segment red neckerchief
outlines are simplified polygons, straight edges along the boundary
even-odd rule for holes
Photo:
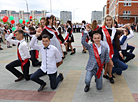
[[[99,68],[96,74],[97,78],[100,78],[102,70],[103,70],[103,66],[104,64],[105,63],[101,64],[101,60],[96,46],[95,45],[94,43],[93,45],[93,49],[96,60],[99,67]]]
[[[98,24],[97,27],[93,30],[95,31],[99,28]]]
[[[21,66],[22,72],[24,70],[23,67],[28,61],[30,59],[25,59],[23,62],[21,56],[19,52],[18,45],[17,47],[17,53],[18,57],[21,62]],[[18,44],[19,46],[19,43]]]
[[[109,33],[106,27],[104,26],[102,26],[102,28],[106,36],[106,39],[108,44],[110,48],[109,55],[110,58],[112,58],[113,53],[114,55],[113,46],[111,40],[110,34]]]

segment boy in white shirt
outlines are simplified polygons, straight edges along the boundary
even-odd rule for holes
[[[63,76],[61,72],[57,78],[57,68],[63,63],[62,60],[61,55],[59,51],[55,46],[51,45],[50,44],[50,37],[48,35],[44,34],[42,37],[42,43],[44,44],[40,45],[34,43],[41,34],[42,33],[38,33],[38,31],[35,36],[32,39],[30,43],[30,47],[36,50],[40,51],[40,52],[42,56],[42,63],[40,69],[38,69],[35,73],[31,75],[30,79],[33,81],[34,81],[39,84],[40,84],[40,89],[39,87],[38,92],[42,91],[46,85],[46,84],[47,83],[42,80],[38,78],[42,76],[46,73],[48,74],[50,81],[50,85],[52,89],[56,89],[57,86],[59,82],[63,80]]]
[[[23,79],[24,77],[27,81],[28,80],[30,79],[29,70],[30,64],[29,57],[30,59],[29,49],[26,42],[25,43],[24,34],[23,30],[16,30],[15,32],[15,36],[17,40],[13,40],[12,38],[14,35],[12,33],[8,36],[7,41],[9,41],[9,42],[14,44],[17,45],[17,51],[18,59],[12,62],[7,65],[6,64],[6,69],[10,71],[12,73],[17,77],[18,77],[18,79],[14,81],[17,82]],[[19,67],[17,66],[21,66],[21,67],[23,74],[21,72],[14,68],[15,67]]]

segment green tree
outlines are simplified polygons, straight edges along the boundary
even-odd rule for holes
[[[39,20],[35,18],[34,17],[33,22],[37,25],[39,22]]]
[[[10,25],[10,23],[8,22],[3,22],[2,18],[1,20],[0,18],[0,22],[2,22],[2,23]]]
[[[59,21],[62,23],[60,24],[64,24],[64,21],[63,20]]]

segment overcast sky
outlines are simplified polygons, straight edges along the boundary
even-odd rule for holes
[[[73,18],[72,16],[73,21],[77,22],[81,22],[82,20],[86,20],[87,22],[91,22],[91,12],[95,10],[100,11],[102,11],[104,5],[106,5],[106,1],[108,0],[51,0],[52,4],[52,12],[55,16],[60,17],[60,11],[71,11],[74,16]],[[25,0],[0,0],[0,10],[14,10],[18,12],[20,10],[24,10],[25,12],[27,11],[26,4]],[[32,10],[41,10],[39,11],[44,10],[48,10],[46,11],[50,12],[50,0],[27,0],[29,7],[29,11]]]

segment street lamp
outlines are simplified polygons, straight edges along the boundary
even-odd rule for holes
[[[74,13],[76,9],[80,9],[79,8],[75,8],[73,11],[73,22],[75,23],[74,17],[75,19],[75,13]]]
[[[51,0],[50,1],[50,11],[52,14],[52,4]]]
[[[28,20],[29,18],[28,6],[27,0],[25,0],[26,2],[27,9],[28,15]]]

